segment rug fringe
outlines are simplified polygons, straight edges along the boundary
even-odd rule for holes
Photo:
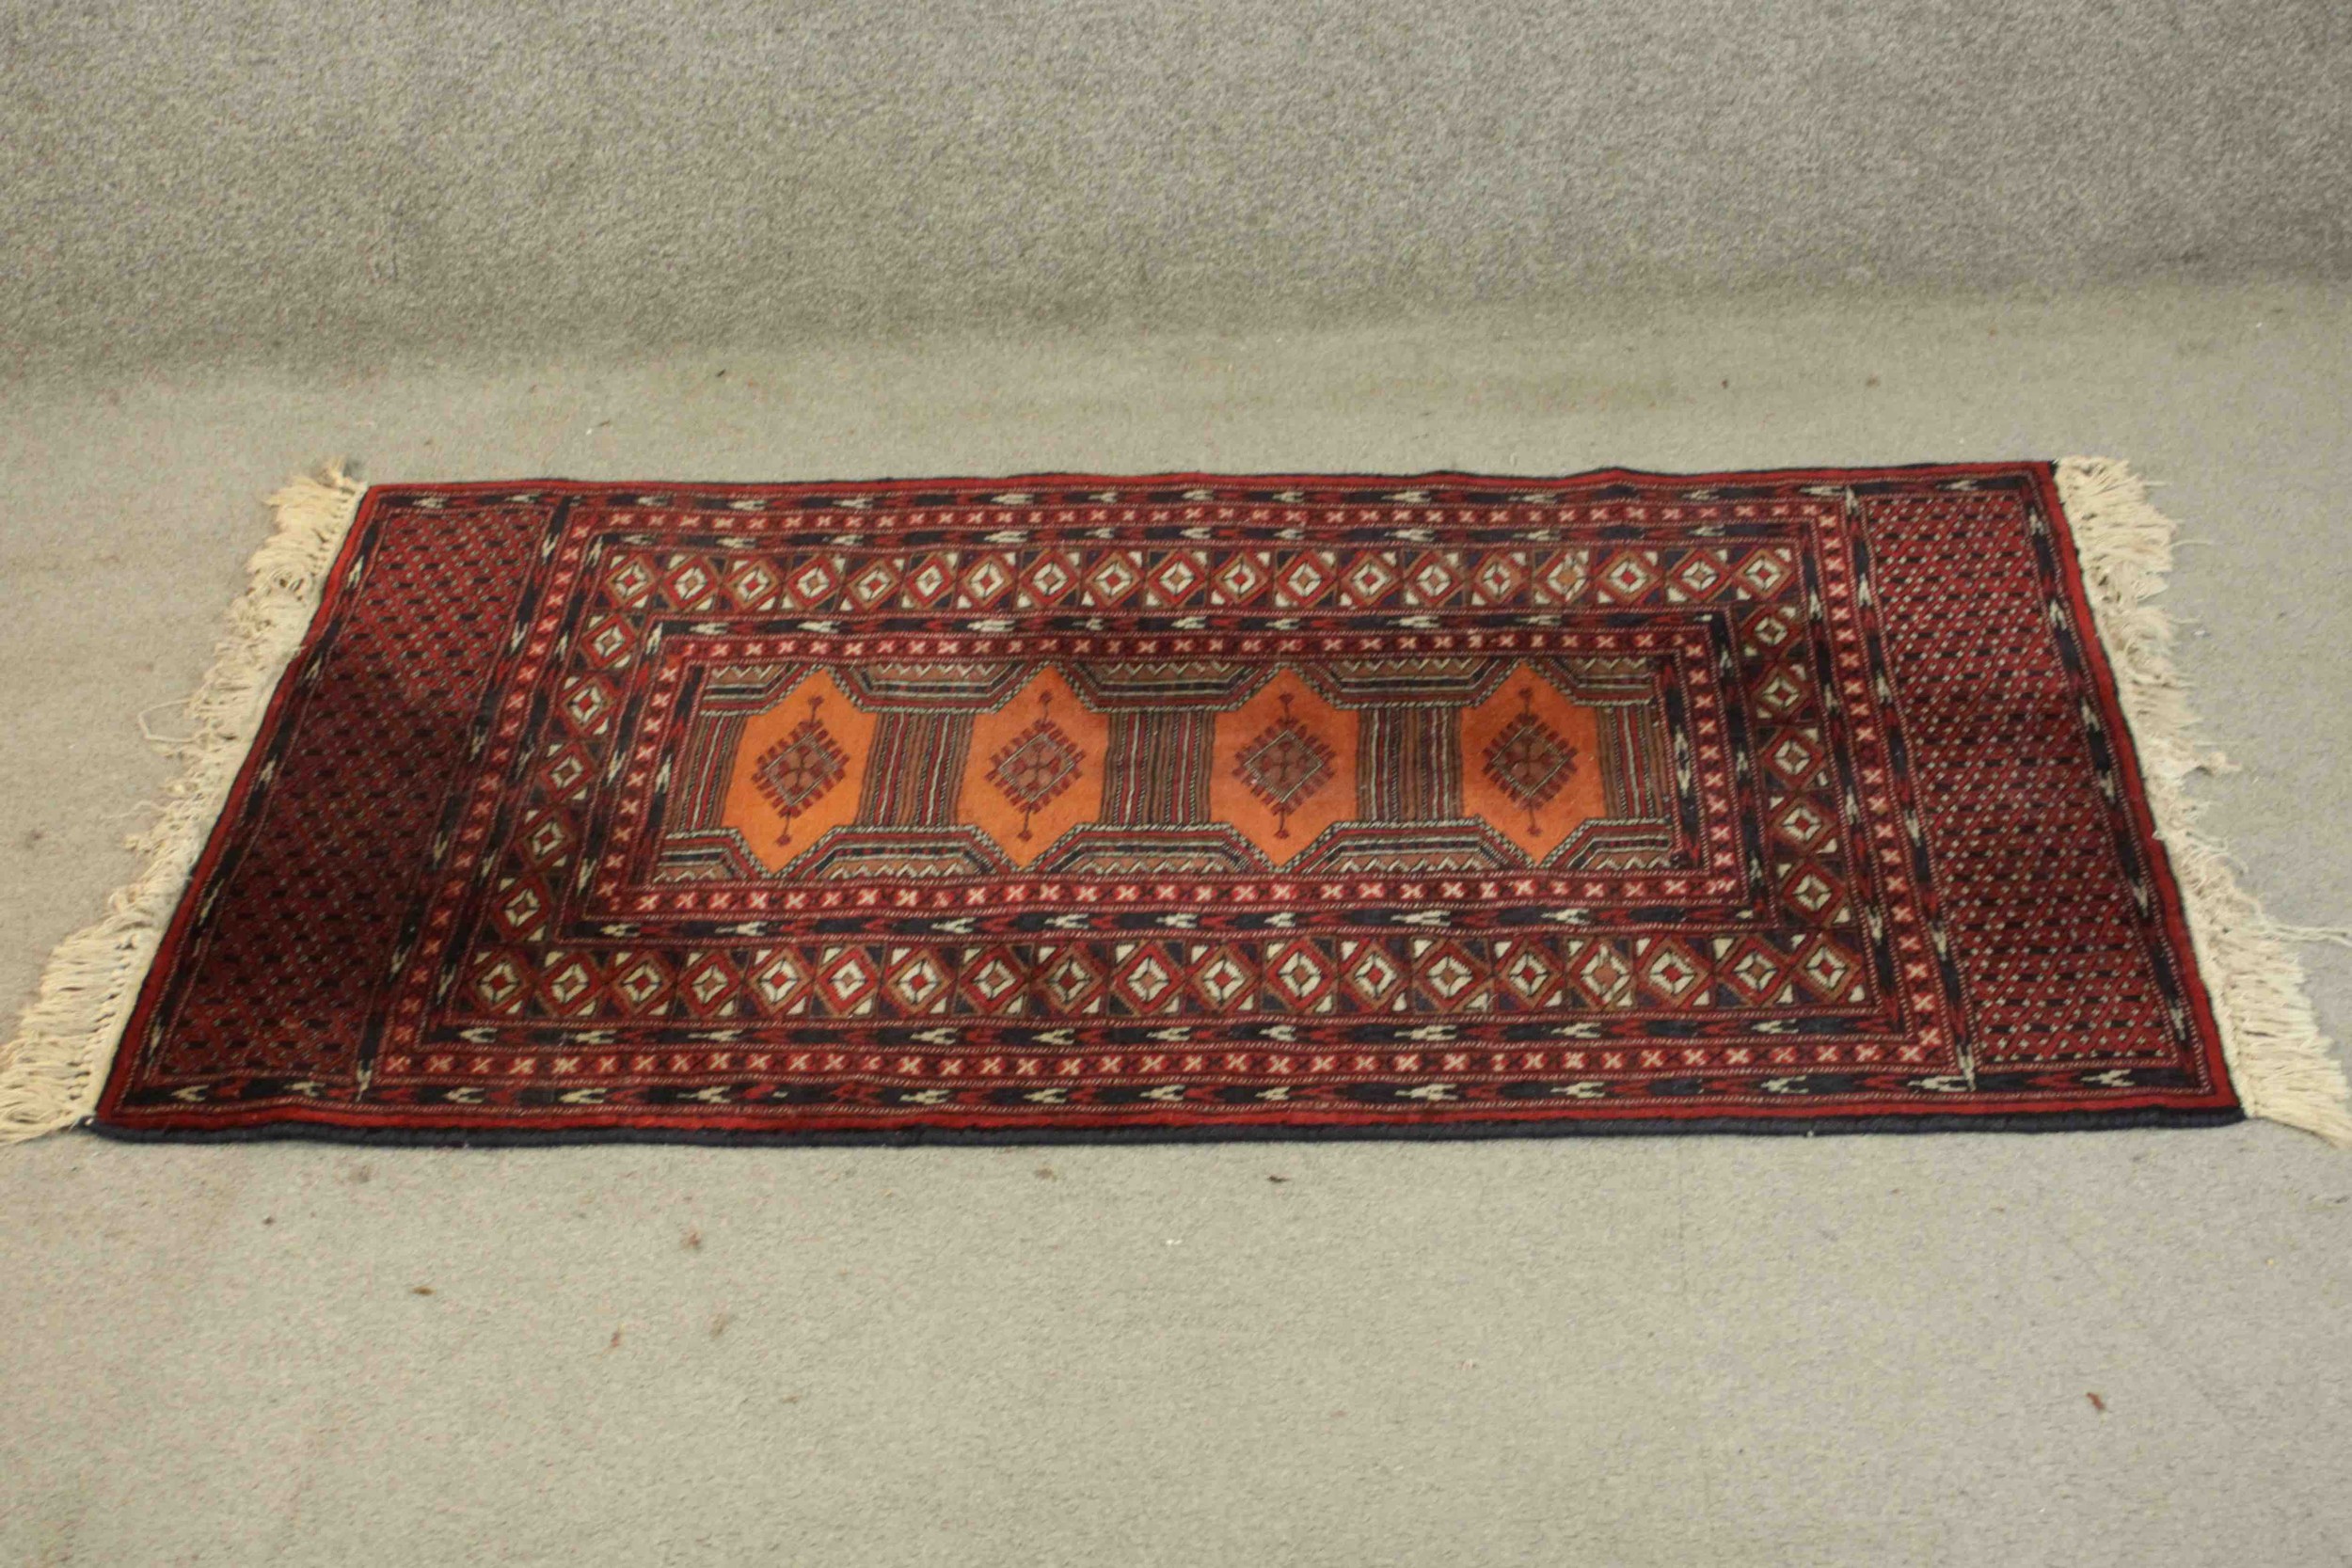
[[[2175,525],[2148,502],[2146,484],[2122,461],[2074,456],[2058,463],[2056,477],[2103,641],[2116,673],[2123,711],[2133,733],[2153,815],[2181,889],[2202,975],[2213,997],[2232,1080],[2246,1113],[2309,1131],[2339,1145],[2352,1148],[2352,1088],[2320,1029],[2292,942],[2338,937],[2332,929],[2294,927],[2273,921],[2239,884],[2231,857],[2195,826],[2203,806],[2185,787],[2189,774],[2231,768],[2221,752],[2201,748],[2192,737],[2196,720],[2169,654],[2174,630],[2168,613],[2148,601],[2163,588],[2171,564]]]
[[[47,963],[36,999],[24,1009],[16,1037],[0,1048],[0,1143],[17,1142],[76,1124],[92,1113],[148,969],[253,739],[278,678],[302,644],[325,584],[365,488],[338,464],[318,480],[295,479],[270,498],[276,527],[248,562],[249,586],[230,610],[212,667],[184,706],[188,734],[155,743],[183,765],[151,825],[127,841],[148,859],[138,879],[114,892],[103,918],[63,941]]]

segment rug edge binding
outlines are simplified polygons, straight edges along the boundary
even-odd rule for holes
[[[2340,1147],[2352,1147],[2352,1087],[2318,1023],[2293,943],[2336,934],[2279,924],[2243,886],[2228,850],[2196,826],[2204,806],[2186,787],[2192,773],[2228,769],[2228,758],[2195,740],[2197,719],[2170,655],[2174,630],[2169,614],[2151,600],[2166,587],[2178,526],[2149,502],[2147,483],[2123,462],[2101,457],[2068,457],[2055,465],[2055,476],[2102,644],[2106,652],[2141,770],[2148,804],[2179,888],[2201,976],[2212,999],[2232,1083],[2247,1114],[2311,1132]]]
[[[138,878],[113,892],[103,918],[64,940],[53,953],[13,1039],[0,1049],[0,1143],[18,1142],[81,1123],[93,1114],[137,996],[185,888],[262,724],[279,679],[301,648],[365,489],[340,463],[317,478],[295,478],[270,497],[273,532],[247,562],[248,587],[230,608],[210,669],[183,706],[187,734],[158,746],[181,765],[151,825],[127,841],[145,861]]]

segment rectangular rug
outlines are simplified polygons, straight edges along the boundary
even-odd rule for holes
[[[150,836],[147,873],[56,957],[0,1074],[0,1116],[17,1136],[80,1122],[123,1137],[301,1135],[437,1141],[1191,1138],[2110,1127],[2273,1117],[2344,1138],[2352,1122],[2289,953],[2188,821],[2193,749],[2154,608],[2171,531],[2120,464],[2069,461],[1671,476],[1613,470],[1567,478],[1150,475],[786,484],[302,483],[288,490],[182,748],[188,770]]]

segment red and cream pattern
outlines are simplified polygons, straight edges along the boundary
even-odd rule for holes
[[[1570,479],[1074,477],[783,486],[397,485],[373,489],[134,1015],[99,1116],[117,1131],[374,1130],[409,1135],[1282,1135],[1689,1126],[2054,1124],[2230,1118],[2237,1108],[2045,464],[1665,478],[1615,471]]]

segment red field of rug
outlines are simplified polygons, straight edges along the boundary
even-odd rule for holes
[[[2151,812],[2050,464],[1663,476],[1613,470],[1572,478],[1099,476],[778,485],[525,483],[379,486],[367,492],[130,1014],[96,1117],[113,1133],[377,1135],[434,1139],[1455,1135],[1647,1130],[2086,1126],[2236,1118],[2218,1026]]]

